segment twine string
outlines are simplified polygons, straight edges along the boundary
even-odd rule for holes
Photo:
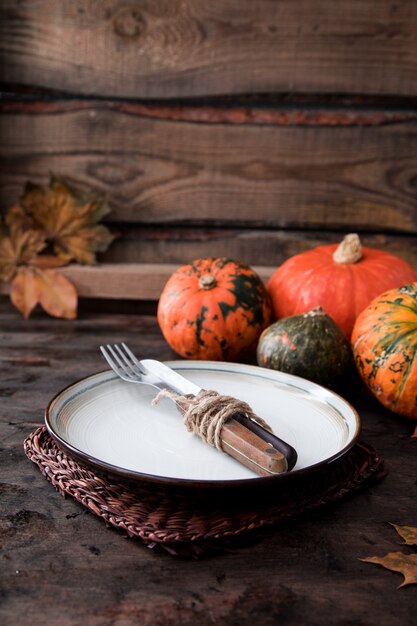
[[[162,389],[153,400],[151,404],[156,405],[164,397],[174,400],[184,415],[184,423],[188,432],[193,432],[202,438],[207,443],[222,451],[221,431],[225,422],[238,414],[242,414],[257,423],[268,431],[272,432],[272,428],[261,418],[256,415],[248,403],[230,396],[224,395],[212,390],[203,390],[196,396],[181,395],[166,389]]]

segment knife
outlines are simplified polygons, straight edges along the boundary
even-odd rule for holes
[[[297,454],[294,448],[257,423],[240,413],[225,421],[221,435],[223,450],[231,456],[260,475],[267,476],[285,472],[290,470],[294,467],[297,460]],[[152,359],[144,359],[139,362],[149,373],[158,378],[178,394],[196,396],[203,390],[198,386],[163,363]]]

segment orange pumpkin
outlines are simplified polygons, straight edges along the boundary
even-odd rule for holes
[[[158,321],[163,334],[170,346],[181,356],[191,359],[228,360],[236,359],[242,352],[256,348],[256,343],[262,331],[270,323],[271,313],[270,301],[265,287],[256,272],[246,265],[224,258],[210,258],[196,260],[189,264],[181,267],[171,276],[163,290],[158,305]]]
[[[303,313],[320,306],[329,314],[349,339],[355,321],[360,312],[379,294],[386,290],[407,284],[417,279],[417,273],[407,262],[392,254],[376,249],[362,247],[358,235],[352,234],[346,236],[340,245],[335,244],[318,247],[312,250],[293,256],[281,265],[270,278],[267,287],[271,297],[274,315],[277,319]]]
[[[355,324],[352,335],[352,345],[356,366],[362,378],[375,397],[387,408],[410,419],[417,420],[417,282],[409,285],[388,291],[375,299],[359,316]]]

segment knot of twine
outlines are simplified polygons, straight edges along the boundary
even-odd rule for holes
[[[156,405],[163,396],[174,400],[184,415],[184,421],[187,431],[193,432],[199,436],[207,443],[222,451],[221,431],[226,420],[241,414],[256,422],[268,431],[272,432],[271,427],[261,418],[255,414],[250,406],[246,402],[230,396],[223,395],[213,390],[203,390],[196,396],[181,395],[163,388],[153,400],[151,404]]]

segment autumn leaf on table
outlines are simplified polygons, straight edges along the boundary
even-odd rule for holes
[[[18,207],[12,207],[10,219],[17,221],[24,222],[42,233],[46,240],[53,248],[56,255],[66,262],[74,261],[84,264],[94,264],[96,260],[96,253],[106,250],[115,237],[104,225],[97,223],[110,210],[102,198],[91,196],[84,202],[75,196],[71,189],[61,180],[52,179],[48,188],[44,189],[38,185],[28,184]]]
[[[401,573],[403,575],[404,579],[399,588],[411,584],[417,584],[417,554],[405,554],[401,552],[391,552],[382,557],[377,556],[360,559],[362,561],[377,564],[382,566],[389,570]]]
[[[0,279],[7,281],[13,278],[20,266],[28,264],[35,257],[45,248],[46,244],[45,239],[41,233],[34,230],[23,230],[18,227],[11,226],[7,232],[0,232]]]
[[[19,203],[9,208],[0,226],[0,280],[11,281],[10,294],[11,300],[18,310],[27,318],[38,303],[46,312],[53,316],[69,319],[75,319],[77,310],[77,294],[74,286],[65,276],[56,269],[73,261],[85,264],[92,264],[96,262],[96,253],[106,250],[114,238],[113,234],[99,222],[110,210],[103,197],[93,193],[82,196],[75,194],[63,180],[52,178],[47,189],[29,182]]]
[[[22,313],[25,318],[28,318],[35,306],[39,303],[40,293],[39,285],[35,273],[30,268],[24,267],[18,271],[11,285],[10,298],[15,307]]]
[[[24,231],[17,227],[11,227],[8,234],[0,233],[0,279],[11,281],[10,294],[11,301],[22,314],[27,318],[38,303],[51,315],[72,319],[76,317],[77,303],[77,295],[74,287],[68,279],[51,268],[63,265],[62,261],[50,255],[39,255],[46,245],[45,239],[40,232],[30,230]]]
[[[10,298],[18,310],[27,318],[37,304],[40,304],[44,310],[52,316],[67,319],[75,319],[77,312],[77,293],[74,286],[63,274],[51,269],[45,270],[41,270],[35,267],[22,267],[18,272],[11,284]]]
[[[4,219],[5,224],[7,228],[11,231],[22,231],[35,230],[35,228],[33,220],[19,204],[16,204],[8,209]],[[44,238],[42,233],[38,234]]]
[[[383,557],[373,556],[360,559],[361,561],[380,565],[391,571],[402,573],[404,579],[399,588],[410,584],[417,584],[417,553],[407,554],[400,552],[390,552]],[[417,527],[392,525],[404,540],[406,545],[417,545]]]

